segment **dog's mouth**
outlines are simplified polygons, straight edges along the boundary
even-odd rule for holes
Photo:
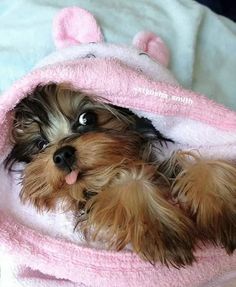
[[[53,167],[67,185],[72,185],[83,178],[87,182],[88,180],[94,182],[94,178],[101,177],[101,173],[109,173],[127,162],[132,162],[138,158],[140,153],[140,149],[143,140],[140,136],[133,132],[129,132],[129,136],[118,133],[104,132],[98,132],[94,133],[87,133],[82,136],[71,139],[56,149],[52,148],[52,155],[50,150],[44,155],[52,157],[51,163]],[[105,180],[101,178],[101,182]]]
[[[79,170],[77,169],[73,170],[72,170],[65,176],[65,180],[68,185],[72,185],[76,183],[79,173]]]
[[[76,183],[79,172],[79,170],[76,166],[77,157],[76,154],[76,149],[72,146],[67,145],[58,149],[54,154],[53,157],[53,161],[56,167],[60,170],[64,172],[66,172],[65,181],[68,185],[72,185]]]

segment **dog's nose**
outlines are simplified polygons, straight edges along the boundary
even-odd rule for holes
[[[70,146],[66,146],[62,147],[55,152],[53,156],[53,160],[56,166],[61,169],[64,170],[71,170],[73,165],[74,164],[76,160],[75,151],[76,151],[74,147]]]

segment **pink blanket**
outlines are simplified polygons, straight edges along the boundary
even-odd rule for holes
[[[0,207],[0,244],[1,274],[3,286],[109,286],[188,287],[200,286],[232,276],[236,276],[236,255],[228,256],[224,250],[210,246],[204,246],[196,252],[197,262],[191,266],[178,270],[160,265],[152,266],[148,263],[142,261],[130,251],[116,252],[106,251],[98,248],[89,248],[80,235],[73,233],[72,214],[59,212],[40,215],[30,206],[22,206],[18,196],[20,188],[18,176],[6,173],[2,163],[10,149],[9,137],[12,115],[11,111],[22,98],[39,83],[56,82],[70,82],[73,86],[102,96],[106,101],[120,106],[129,108],[139,115],[151,119],[154,126],[166,136],[172,139],[176,142],[163,149],[163,158],[168,157],[175,149],[197,149],[207,157],[227,158],[236,159],[236,113],[227,109],[203,96],[184,89],[179,85],[166,67],[168,63],[168,51],[164,43],[152,33],[144,32],[137,34],[133,41],[133,47],[120,46],[103,43],[101,31],[95,20],[91,14],[79,8],[74,7],[62,10],[54,22],[54,38],[58,50],[41,61],[33,71],[18,82],[0,98],[0,176],[1,180],[0,191],[1,196]]]

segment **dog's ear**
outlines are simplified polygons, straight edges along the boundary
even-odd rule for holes
[[[179,203],[196,222],[197,227],[204,239],[208,239],[221,246],[224,246],[228,253],[232,253],[236,247],[236,166],[231,162],[223,160],[207,160],[193,153],[186,153],[180,152],[176,155],[175,155],[178,166],[181,167],[173,185],[172,193],[177,199]]]
[[[154,264],[159,261],[167,265],[172,265],[178,267],[192,263],[194,259],[193,250],[194,248],[195,234],[192,223],[178,208],[173,206],[163,197],[162,193],[152,181],[155,172],[151,166],[144,165],[125,170],[121,170],[112,183],[88,201],[86,207],[89,211],[88,218],[83,227],[87,240],[98,240],[100,239],[112,248],[119,250],[123,249],[126,245],[131,243],[134,251],[140,255],[140,257]]]
[[[154,127],[151,121],[151,120],[148,119],[143,117],[139,118],[140,117],[136,116],[135,121],[135,129],[138,133],[143,135],[147,140],[159,141],[160,142],[171,142],[173,143],[174,141],[166,137],[158,130]]]
[[[139,134],[143,136],[146,140],[151,140],[163,142],[174,142],[173,140],[166,137],[158,130],[155,128],[150,120],[144,117],[140,117],[135,114],[130,110],[126,108],[110,105],[113,106],[117,111],[118,109],[119,113],[131,119],[132,125],[131,124],[131,129],[135,131]]]

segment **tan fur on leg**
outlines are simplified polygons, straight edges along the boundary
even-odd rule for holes
[[[208,238],[214,242],[224,246],[228,253],[232,253],[236,247],[236,167],[232,162],[221,160],[210,160],[204,159],[200,156],[193,153],[186,153],[180,152],[174,155],[174,160],[182,169],[177,176],[173,183],[172,194],[175,196],[182,207],[189,212],[190,216],[194,218],[198,228],[204,237]]]
[[[162,196],[162,192],[158,189],[157,185],[153,184],[153,178],[156,172],[152,166],[144,165],[131,168],[120,170],[109,186],[100,192],[89,201],[86,207],[89,211],[88,215],[88,219],[85,223],[84,230],[90,240],[100,239],[105,240],[110,247],[119,250],[123,249],[127,244],[131,243],[134,250],[143,258],[153,263],[160,260],[162,263],[171,264],[178,267],[183,265],[192,263],[194,259],[193,252],[195,237],[192,223],[178,208],[173,206]]]

